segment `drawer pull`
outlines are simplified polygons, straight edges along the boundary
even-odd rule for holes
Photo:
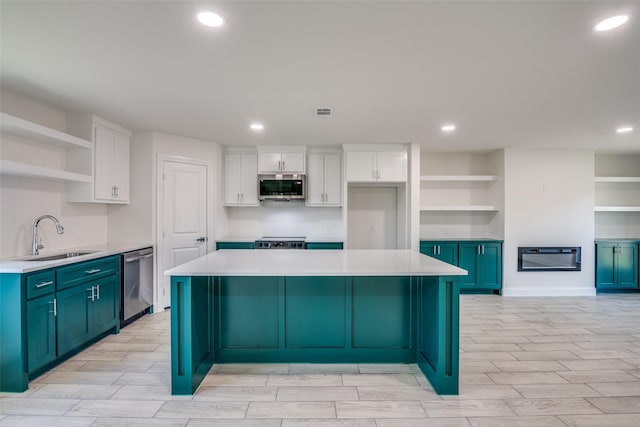
[[[101,269],[93,269],[89,270],[87,270],[86,269],[85,274],[93,274],[97,273],[101,271]]]
[[[39,284],[36,285],[35,288],[42,288],[53,284],[55,282],[51,281],[46,281],[48,282],[43,282]]]

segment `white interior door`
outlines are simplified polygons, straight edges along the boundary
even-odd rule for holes
[[[162,225],[163,229],[162,272],[206,254],[207,248],[207,167],[201,164],[184,163],[175,161],[163,161],[163,200]],[[164,307],[170,306],[171,299],[169,278],[163,275],[163,301]]]
[[[397,249],[397,189],[393,187],[349,187],[348,192],[348,210],[347,214],[348,232],[348,249]]]

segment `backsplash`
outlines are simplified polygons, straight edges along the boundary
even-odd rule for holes
[[[344,239],[342,208],[320,208],[306,207],[302,202],[265,202],[261,207],[238,207],[228,208],[228,236],[255,238],[265,236],[305,236],[309,238],[329,238]]]

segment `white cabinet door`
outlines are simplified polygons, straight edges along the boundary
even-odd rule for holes
[[[375,152],[361,152],[355,151],[346,153],[346,178],[348,182],[365,182],[376,181],[376,159],[377,157]]]
[[[241,168],[243,177],[242,177],[241,200],[242,204],[255,206],[259,204],[258,199],[257,176],[257,154],[243,154],[241,160],[242,166]]]
[[[306,205],[322,205],[324,201],[324,155],[313,154],[315,155],[309,155],[308,162],[307,186]]]
[[[106,200],[111,200],[115,193],[112,177],[115,143],[115,134],[114,132],[100,126],[95,126],[94,131],[94,195],[95,199]]]
[[[339,154],[324,155],[324,191],[325,195],[324,202],[326,205],[339,206],[342,204],[341,193],[342,195],[342,180],[341,157]]]
[[[243,205],[254,206],[258,205],[257,188],[257,156],[254,154],[230,153],[225,155],[224,204],[230,206],[241,206]]]
[[[129,156],[130,142],[128,136],[104,127],[97,125],[94,128],[94,198],[101,201],[114,202],[129,202]]]
[[[114,199],[120,201],[125,202],[129,202],[130,172],[130,141],[129,136],[116,132],[114,142],[113,178],[115,189],[115,195]]]
[[[281,173],[281,161],[282,161],[280,152],[260,152],[258,156],[258,167],[259,173]]]
[[[305,170],[304,153],[300,152],[282,152],[281,155],[281,170],[283,173],[304,174]]]
[[[407,180],[407,156],[406,152],[378,152],[377,155],[378,175],[377,173],[378,181],[391,182],[403,182]]]
[[[224,160],[224,205],[236,205],[240,203],[240,195],[242,191],[242,154],[226,154]]]
[[[342,180],[341,177],[341,156],[337,154],[313,154],[308,157],[307,191],[306,202],[307,206],[341,206],[341,201]]]

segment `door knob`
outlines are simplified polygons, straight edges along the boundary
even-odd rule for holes
[[[200,237],[196,239],[196,242],[203,242],[207,241],[207,238],[205,237]]]

